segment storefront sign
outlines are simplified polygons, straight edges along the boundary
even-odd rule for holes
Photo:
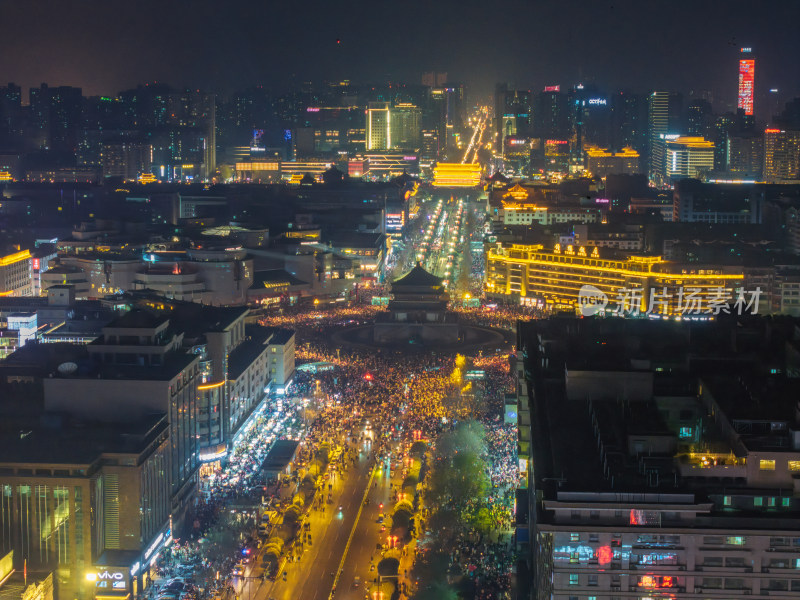
[[[95,582],[95,588],[99,593],[104,594],[109,592],[122,593],[127,593],[128,587],[128,578],[124,569],[98,567]]]

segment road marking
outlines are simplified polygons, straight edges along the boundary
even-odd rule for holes
[[[364,493],[352,528],[336,573],[331,591],[329,595],[329,600],[332,599],[342,571],[352,540],[367,498],[370,490],[371,483],[375,473],[374,467],[372,467],[369,479]]]

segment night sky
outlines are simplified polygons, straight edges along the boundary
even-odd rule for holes
[[[158,81],[225,92],[255,84],[277,89],[294,81],[348,78],[356,82],[395,80],[418,82],[422,71],[448,71],[451,79],[465,81],[475,93],[488,94],[496,81],[508,81],[520,87],[537,89],[549,84],[570,85],[579,81],[594,82],[604,89],[625,88],[640,92],[657,86],[687,93],[703,89],[712,91],[718,110],[735,99],[737,49],[752,45],[757,60],[756,81],[758,93],[777,86],[784,100],[800,94],[800,2],[796,0],[492,0],[440,0],[312,2],[307,0],[259,1],[82,0],[14,0],[1,3],[3,24],[0,59],[0,81],[12,81],[26,88],[43,82],[81,86],[86,94],[112,94],[141,82]]]

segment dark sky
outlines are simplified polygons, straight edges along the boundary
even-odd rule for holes
[[[759,92],[777,86],[785,99],[800,94],[800,0],[440,0],[370,1],[250,0],[135,0],[7,0],[0,3],[3,26],[0,36],[0,80],[13,81],[26,87],[44,82],[82,86],[86,94],[111,94],[140,82],[156,80],[225,92],[251,84],[284,85],[293,79],[346,78],[356,81],[404,80],[417,82],[422,71],[441,70],[486,95],[497,81],[510,81],[523,88],[594,81],[603,89],[626,88],[643,91],[655,87],[685,91],[711,89],[720,110],[735,95],[737,48],[752,45],[757,59],[756,84]]]

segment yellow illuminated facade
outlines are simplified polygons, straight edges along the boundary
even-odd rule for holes
[[[32,267],[32,258],[29,250],[23,250],[15,253],[0,257],[0,296],[29,296],[33,294]]]
[[[437,163],[434,169],[434,176],[433,185],[439,187],[474,187],[479,185],[481,181],[481,168],[479,164],[443,163]]]
[[[529,197],[529,192],[519,184],[516,184],[505,192],[502,197],[504,200],[509,199],[515,200],[521,202],[527,200]]]
[[[662,315],[676,315],[685,312],[690,300],[699,306],[706,307],[723,299],[730,300],[737,289],[742,287],[743,273],[724,273],[714,268],[699,268],[687,269],[656,256],[629,256],[622,259],[601,257],[598,247],[556,246],[548,251],[541,245],[513,245],[490,250],[487,255],[487,273],[486,294],[498,298],[511,296],[526,304],[537,304],[550,310],[579,309],[579,294],[582,286],[592,286],[607,297],[610,309],[621,304],[625,312],[649,312]]]
[[[595,176],[604,177],[609,174],[634,174],[639,172],[640,168],[639,160],[640,156],[638,152],[630,148],[625,148],[618,152],[612,152],[608,150],[595,147],[590,147],[585,150],[586,158],[586,169]]]
[[[256,161],[254,162],[239,162],[235,163],[235,171],[278,171],[280,168],[280,161]]]
[[[138,176],[138,183],[143,184],[156,183],[157,179],[155,175],[151,173],[144,173]]]
[[[391,134],[391,119],[389,103],[385,102],[371,102],[368,104],[367,117],[366,140],[366,148],[368,151],[373,150],[387,150],[392,147]]]

